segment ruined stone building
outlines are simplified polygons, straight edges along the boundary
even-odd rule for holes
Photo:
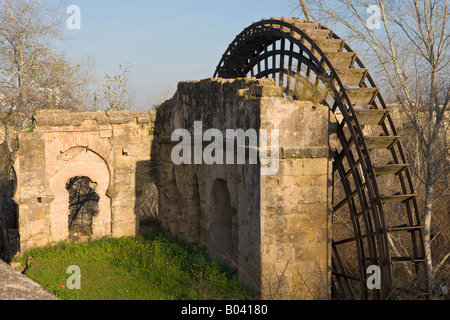
[[[180,237],[196,248],[204,249],[216,260],[234,267],[243,283],[266,298],[289,299],[387,299],[410,285],[418,291],[423,291],[423,281],[418,281],[426,261],[422,221],[406,157],[389,109],[368,70],[344,40],[320,24],[294,18],[269,18],[254,23],[239,34],[226,50],[217,67],[214,78],[180,83],[174,97],[161,105],[157,110],[120,112],[85,112],[73,113],[56,110],[42,110],[35,115],[33,130],[19,135],[19,149],[10,178],[17,185],[12,195],[18,213],[15,227],[1,233],[16,234],[18,251],[67,240],[76,232],[87,233],[90,238],[132,236],[139,233],[140,223],[148,215],[157,217],[168,234]],[[368,270],[373,267],[377,270],[380,287],[368,288]],[[402,281],[403,274],[414,275],[414,281]],[[402,244],[402,250],[393,249],[393,239]]]
[[[261,289],[265,296],[290,297],[314,296],[327,297],[330,273],[330,168],[329,127],[331,119],[328,108],[307,102],[296,102],[282,97],[281,89],[270,80],[242,79],[234,80],[209,79],[205,80],[180,83],[177,94],[155,111],[87,112],[72,113],[56,110],[39,111],[35,117],[34,130],[19,136],[19,150],[15,166],[17,187],[14,199],[18,206],[18,223],[21,251],[67,240],[74,231],[70,223],[75,203],[70,191],[76,181],[84,177],[84,188],[90,191],[83,196],[95,205],[94,215],[84,220],[92,238],[131,236],[139,233],[140,220],[148,213],[142,211],[142,193],[156,185],[158,194],[158,218],[169,233],[180,237],[195,247],[203,248],[218,261],[236,266],[241,279],[250,288]],[[171,138],[173,131],[182,128],[192,131],[194,121],[202,121],[204,131],[210,128],[221,130],[236,128],[258,130],[280,128],[280,151],[278,169],[274,175],[262,175],[262,163],[255,164],[173,164],[171,153],[176,143]],[[281,289],[274,293],[272,287],[281,280]],[[304,283],[318,288],[305,290]]]

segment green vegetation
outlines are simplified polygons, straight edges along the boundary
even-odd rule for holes
[[[315,104],[318,103],[322,103],[326,100],[328,96],[331,91],[324,80],[320,77],[313,82],[308,78],[304,77],[299,74],[288,74],[293,82],[287,96],[295,100],[304,101],[310,101]]]
[[[27,268],[25,274],[62,300],[203,300],[224,300],[235,299],[242,300],[254,298],[241,286],[236,275],[226,268],[215,263],[203,252],[196,252],[189,246],[179,241],[170,239],[157,233],[133,237],[124,237],[119,239],[105,238],[85,244],[73,243],[63,243],[56,246],[30,250],[19,261],[24,264],[28,261]],[[71,275],[67,273],[67,268],[72,265],[79,266],[81,273],[81,289],[70,290],[66,283]]]
[[[23,132],[24,133],[32,133],[34,131],[35,127],[35,123],[32,121],[28,121]]]

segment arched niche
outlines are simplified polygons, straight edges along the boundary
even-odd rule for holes
[[[212,209],[210,219],[210,244],[207,252],[217,261],[222,263],[229,264],[235,259],[236,249],[237,242],[233,240],[237,237],[233,232],[233,218],[236,213],[236,209],[232,207],[230,196],[226,181],[218,178],[214,183],[211,191]]]
[[[58,166],[60,168],[49,180],[49,186],[54,198],[50,205],[50,214],[49,218],[50,230],[50,241],[57,242],[67,239],[69,232],[69,227],[68,218],[70,213],[69,206],[69,192],[66,187],[69,180],[75,177],[88,177],[96,186],[96,192],[99,196],[98,205],[98,214],[93,217],[92,228],[92,237],[97,238],[111,235],[111,202],[107,194],[110,184],[111,178],[107,163],[98,154],[87,148],[83,147],[73,147],[62,154],[67,155],[71,157],[64,157],[58,160],[60,162]]]

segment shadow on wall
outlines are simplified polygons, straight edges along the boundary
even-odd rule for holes
[[[66,184],[66,188],[69,193],[69,210],[70,212],[68,220],[69,226],[68,225],[69,234],[80,232],[84,235],[92,235],[93,218],[99,213],[98,204],[100,198],[96,191],[96,183],[87,177],[72,177]]]
[[[147,231],[145,225],[153,219],[159,219],[159,208],[158,204],[159,200],[159,193],[157,185],[157,166],[154,160],[148,161],[138,161],[136,164],[136,175],[135,179],[136,183],[135,206],[136,222],[138,234]]]
[[[160,164],[160,147],[158,141],[159,133],[160,129],[157,120],[153,122],[153,127],[150,128],[149,137],[151,141],[150,152],[150,160],[136,162],[135,175],[135,209],[137,234],[141,234],[150,231],[154,231],[154,220],[160,220],[160,208],[159,210],[160,194],[159,188],[160,174],[159,170]]]
[[[210,241],[210,245],[207,252],[216,260],[222,263],[230,263],[229,258],[236,260],[236,241],[233,241],[233,236],[234,234],[236,239],[236,232],[233,232],[233,220],[236,210],[232,207],[229,193],[226,181],[218,179],[214,182],[211,193],[212,207],[212,211],[210,227],[211,232]]]
[[[12,200],[14,196],[17,181],[14,169],[10,166],[9,157],[10,154],[8,149],[7,142],[0,144],[0,226],[0,259],[8,263],[11,261],[11,260],[19,250],[19,239],[17,217],[17,204]]]
[[[156,216],[161,223],[163,230],[172,236],[178,237],[196,248],[203,249],[214,259],[221,264],[226,264],[236,269],[242,283],[247,287],[256,291],[261,288],[260,278],[261,268],[260,165],[251,165],[247,151],[245,164],[237,164],[237,145],[234,145],[234,161],[225,160],[226,152],[223,153],[224,161],[207,165],[206,160],[201,163],[194,161],[195,152],[192,148],[189,156],[184,155],[187,149],[175,149],[183,160],[191,159],[176,166],[172,158],[174,147],[180,145],[180,139],[172,142],[172,135],[175,130],[182,129],[189,132],[191,137],[197,134],[204,134],[209,129],[217,129],[223,133],[228,129],[259,130],[258,115],[260,106],[258,100],[244,99],[235,93],[249,85],[247,81],[208,80],[179,83],[176,95],[157,109],[150,162],[138,162],[136,173],[136,191],[136,209],[137,215],[142,215],[142,209],[150,197],[143,197],[146,183],[155,183],[158,191],[158,212]],[[203,126],[202,133],[196,132],[195,122],[201,122]],[[203,154],[208,151],[209,142],[203,144]],[[193,147],[194,138],[188,146]]]

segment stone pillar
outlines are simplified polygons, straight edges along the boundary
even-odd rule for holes
[[[273,299],[329,299],[331,294],[331,193],[332,161],[329,153],[329,111],[327,107],[306,102],[294,102],[283,99],[263,98],[261,106],[261,129],[278,129],[280,133],[280,160],[278,174],[261,177],[261,288],[262,298]]]
[[[46,183],[45,153],[41,151],[45,149],[45,143],[40,134],[24,133],[20,135],[20,151],[15,165],[18,184],[14,200],[19,205],[19,215],[20,249],[22,253],[29,249],[49,242],[50,236],[50,225],[49,208],[53,198],[47,196]]]
[[[112,236],[116,237],[127,236],[133,236],[139,233],[139,201],[138,196],[148,184],[154,183],[156,179],[154,175],[151,158],[157,155],[152,153],[152,147],[154,144],[154,129],[155,111],[136,111],[132,112],[122,111],[109,113],[109,117],[112,128],[112,133],[111,140],[113,148],[114,158],[114,174],[113,187],[110,195],[112,199],[111,203],[112,223]]]

